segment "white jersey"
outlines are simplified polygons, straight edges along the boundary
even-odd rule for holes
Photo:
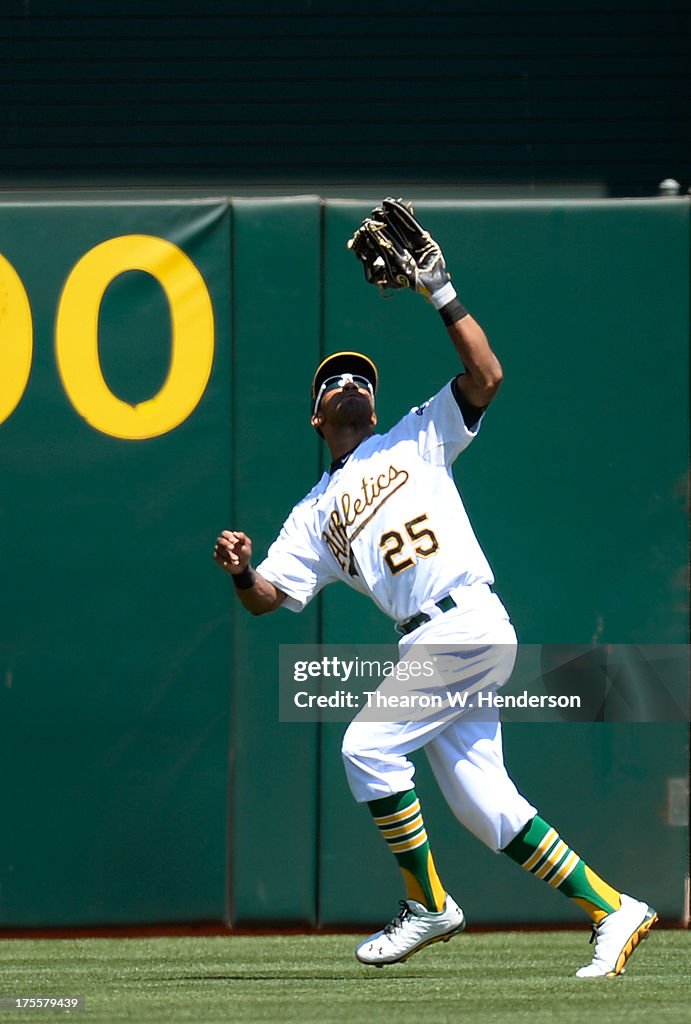
[[[473,531],[452,474],[452,464],[478,433],[479,422],[470,430],[465,423],[449,382],[428,402],[411,410],[388,433],[367,436],[345,460],[340,460],[294,508],[257,571],[287,595],[284,606],[298,612],[326,585],[339,580],[366,594],[395,622],[401,622],[460,587],[493,583],[492,572]]]

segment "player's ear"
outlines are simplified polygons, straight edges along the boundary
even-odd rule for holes
[[[375,427],[378,422],[376,411],[373,408],[371,415],[370,424]]]
[[[326,420],[321,413],[316,413],[318,414],[312,416],[310,421],[312,426],[317,432],[320,437],[323,438],[325,437],[321,428]]]

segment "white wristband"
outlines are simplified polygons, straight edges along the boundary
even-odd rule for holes
[[[434,306],[438,310],[456,298],[457,294],[455,289],[450,281],[449,281],[435,292],[430,295],[430,301]]]

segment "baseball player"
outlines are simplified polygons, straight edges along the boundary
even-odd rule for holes
[[[263,561],[253,569],[251,537],[239,530],[224,530],[215,542],[214,559],[231,577],[242,606],[257,616],[284,607],[298,613],[326,585],[340,581],[369,596],[397,625],[401,660],[417,645],[443,645],[445,656],[444,688],[500,687],[508,680],[514,664],[517,640],[505,608],[492,590],[493,574],[475,536],[452,475],[452,463],[476,437],[485,412],[502,382],[502,369],[481,326],[459,302],[440,248],[402,200],[385,199],[348,242],[362,263],[367,281],[381,289],[407,287],[425,296],[438,311],[463,368],[424,404],[412,410],[384,434],[376,432],[377,367],[366,354],[338,351],[319,364],[312,383],[312,425],[326,441],[333,461],[314,488],[295,506]],[[616,977],[658,917],[652,907],[612,888],[579,857],[514,785],[504,766],[499,712],[484,709],[482,718],[460,707],[452,712],[392,722],[369,721],[361,712],[346,730],[341,753],[354,800],[366,804],[401,870],[407,895],[397,916],[355,949],[360,962],[376,966],[402,962],[429,944],[448,940],[466,927],[463,911],[446,889],[437,871],[416,790],[410,753],[423,748],[445,798],[458,820],[491,849],[502,853],[578,904],[592,919],[595,943],[592,962],[575,972],[578,978]]]

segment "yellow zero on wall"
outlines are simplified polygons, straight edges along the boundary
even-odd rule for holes
[[[21,280],[10,263],[0,253],[0,424],[10,416],[18,404],[25,390],[31,370],[33,347],[33,326],[29,300]]]
[[[58,305],[55,340],[57,365],[64,389],[77,412],[95,429],[114,437],[135,440],[163,435],[181,424],[197,406],[209,380],[214,356],[214,325],[212,305],[203,277],[190,259],[173,243],[155,236],[132,234],[106,240],[88,251],[76,264],[66,280]],[[105,291],[117,276],[133,269],[153,275],[164,291],[169,304],[171,320],[171,354],[168,374],[159,392],[148,400],[134,406],[118,398],[108,387],[101,368],[98,347],[99,313]]]

